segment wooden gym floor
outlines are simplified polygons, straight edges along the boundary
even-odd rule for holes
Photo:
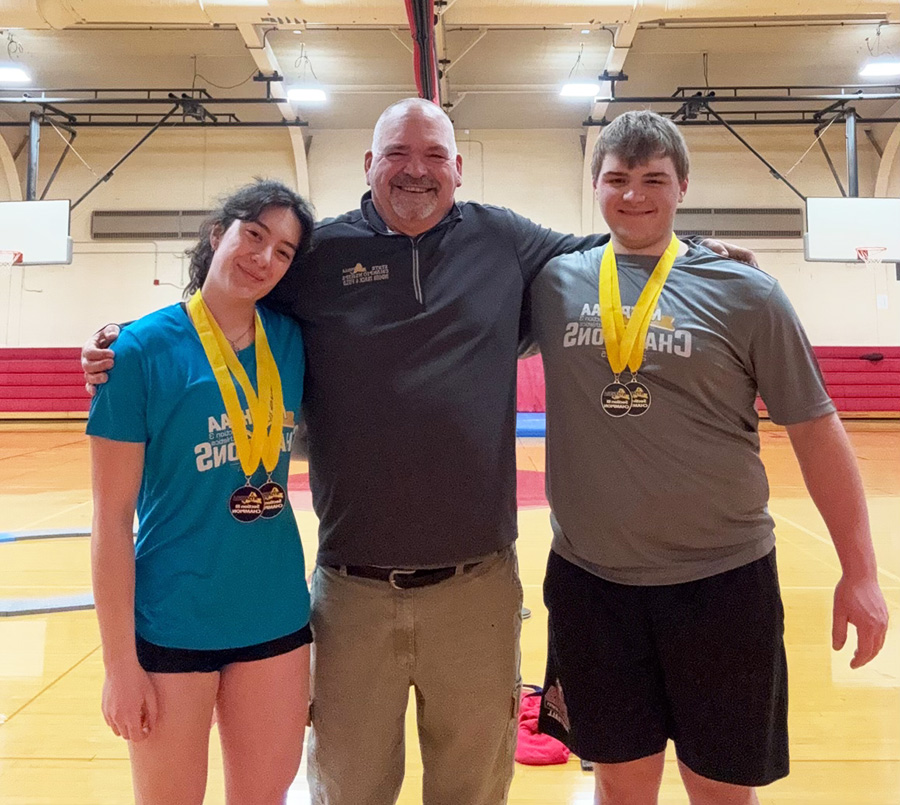
[[[900,559],[900,422],[851,424],[851,437],[862,469],[881,569],[881,583],[890,606],[893,625],[882,655],[872,665],[852,673],[848,666],[850,650],[835,655],[830,648],[830,602],[839,567],[823,525],[807,496],[785,433],[775,428],[763,433],[763,455],[771,482],[771,510],[777,524],[780,573],[787,614],[787,640],[791,670],[791,777],[761,791],[762,803],[893,805],[900,803]],[[132,800],[126,745],[108,730],[98,710],[102,673],[97,625],[92,610],[0,619],[0,805],[121,805]],[[88,450],[82,424],[0,423],[0,532],[88,527],[91,519]],[[0,599],[76,594],[89,588],[89,549],[87,537],[0,543]],[[520,510],[519,556],[527,606],[534,612],[522,630],[524,682],[542,683],[546,617],[541,600],[541,580],[550,538],[545,505]],[[517,767],[509,802],[591,804],[593,779],[572,760],[565,766],[537,768]],[[519,474],[533,490],[543,467],[543,440],[519,440]],[[420,802],[421,767],[413,729],[408,751],[406,783],[399,802],[404,805]],[[669,750],[661,797],[663,803],[687,803]],[[223,803],[220,753],[214,736],[207,803]],[[315,517],[306,509],[297,513],[309,562],[314,555]],[[305,769],[301,769],[288,802],[308,803]],[[308,509],[308,493],[292,493],[299,507]],[[291,472],[306,472],[302,461]]]

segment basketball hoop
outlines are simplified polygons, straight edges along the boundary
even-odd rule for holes
[[[0,250],[0,269],[10,268],[13,265],[22,263],[23,259],[23,255],[21,252],[13,251],[6,251]]]
[[[856,247],[856,254],[858,260],[868,265],[881,265],[884,255],[887,250],[886,246],[870,246],[868,247]]]

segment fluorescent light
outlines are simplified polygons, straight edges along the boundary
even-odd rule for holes
[[[21,68],[0,66],[0,83],[14,84],[21,83],[30,83],[31,79],[29,75]]]
[[[291,88],[287,94],[288,100],[294,102],[319,103],[323,103],[327,101],[327,96],[324,90],[314,87]]]
[[[860,77],[887,77],[900,75],[900,60],[878,60],[876,61],[870,61],[860,72]]]
[[[563,86],[560,91],[560,95],[566,97],[595,97],[599,92],[600,88],[598,84],[594,83],[578,82],[580,83],[568,83]]]
[[[591,33],[590,29],[582,29],[581,32],[582,35],[587,35]]]

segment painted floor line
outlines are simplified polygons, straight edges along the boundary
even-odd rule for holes
[[[830,538],[823,537],[822,535],[799,524],[791,519],[770,510],[770,514],[777,519],[781,520],[794,528],[824,544],[830,546],[833,544]],[[900,577],[892,572],[879,566],[878,572],[896,582],[900,582]]]

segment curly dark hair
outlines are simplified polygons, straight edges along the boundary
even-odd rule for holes
[[[289,208],[294,212],[301,226],[301,237],[289,269],[294,269],[309,249],[315,220],[313,207],[307,200],[280,182],[256,178],[253,182],[242,187],[222,200],[218,209],[214,210],[201,226],[198,244],[185,252],[190,259],[189,280],[184,292],[184,297],[188,298],[201,287],[207,276],[214,252],[209,237],[215,229],[227,230],[236,219],[247,222],[256,221],[268,207]]]

